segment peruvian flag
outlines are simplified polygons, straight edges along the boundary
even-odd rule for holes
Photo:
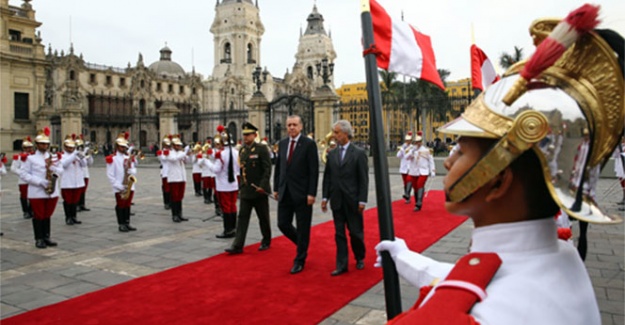
[[[379,68],[400,74],[424,80],[434,84],[444,90],[444,86],[437,71],[435,58],[430,39],[430,37],[417,31],[414,27],[403,21],[392,19],[383,8],[374,0],[370,0],[370,9],[372,20],[375,42],[377,53],[377,64]]]
[[[471,47],[471,78],[473,89],[478,89],[483,91],[491,85],[500,79],[496,72],[492,63],[481,49],[474,44]]]

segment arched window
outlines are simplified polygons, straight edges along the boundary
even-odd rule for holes
[[[231,44],[228,42],[224,44],[224,52],[223,54],[225,63],[231,63]]]
[[[256,63],[253,57],[253,45],[250,43],[248,43],[247,48],[247,63],[250,64]]]
[[[146,107],[146,101],[143,99],[142,98],[139,102],[139,114],[142,116],[146,115],[145,109]]]
[[[307,75],[309,79],[313,79],[314,75],[313,68],[312,66],[308,66],[307,71]]]
[[[74,79],[75,81],[75,72],[74,70],[70,70],[69,73],[69,79],[73,81]]]

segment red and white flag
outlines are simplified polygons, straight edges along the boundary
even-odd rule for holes
[[[474,44],[471,47],[471,78],[473,89],[478,89],[483,91],[491,85],[500,79],[496,72],[492,63],[481,49]]]
[[[430,39],[430,37],[417,31],[414,27],[403,21],[391,18],[384,9],[374,0],[370,0],[370,9],[374,33],[374,39],[377,51],[377,64],[379,68],[400,74],[424,80],[434,84],[444,90],[444,86],[437,71],[435,58]]]

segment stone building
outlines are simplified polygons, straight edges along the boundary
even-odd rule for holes
[[[0,0],[2,29],[0,41],[0,55],[2,67],[0,141],[1,151],[18,150],[23,136],[35,134],[36,130],[46,125],[52,126],[52,141],[59,143],[66,134],[83,134],[88,141],[100,144],[113,141],[119,132],[129,131],[133,142],[145,148],[168,134],[177,133],[187,142],[202,140],[215,134],[217,125],[223,124],[237,137],[243,122],[249,120],[259,126],[261,137],[267,136],[271,142],[283,137],[286,115],[300,113],[305,123],[305,131],[322,135],[329,130],[336,117],[334,110],[338,97],[334,91],[332,71],[336,56],[330,34],[325,31],[322,16],[315,5],[307,19],[307,29],[301,32],[292,69],[279,78],[262,68],[261,52],[262,38],[265,31],[257,0],[216,0],[215,17],[210,29],[213,35],[214,57],[213,71],[206,77],[194,70],[187,72],[173,60],[173,51],[166,44],[160,51],[160,59],[150,64],[145,63],[140,52],[135,64],[123,68],[107,66],[103,63],[89,63],[81,54],[77,54],[73,43],[66,52],[43,47],[44,42],[37,29],[43,23],[37,21],[30,0],[23,0],[21,7],[9,5],[8,0]]]

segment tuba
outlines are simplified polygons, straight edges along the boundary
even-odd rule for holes
[[[137,178],[129,173],[130,168],[135,155],[130,155],[128,159],[125,160],[124,165],[124,171],[123,180],[122,184],[126,187],[125,188],[120,194],[120,197],[124,200],[128,199],[132,190],[132,186],[136,183],[137,183]]]

